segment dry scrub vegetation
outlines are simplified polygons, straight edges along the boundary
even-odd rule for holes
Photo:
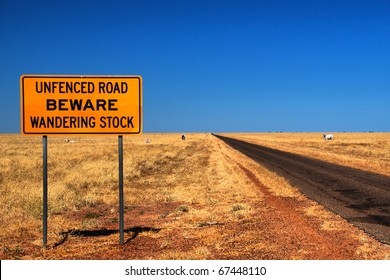
[[[42,249],[42,141],[40,137],[25,137],[17,135],[0,135],[1,154],[0,159],[0,224],[0,259],[386,259],[390,258],[390,247],[379,243],[358,229],[314,202],[308,200],[281,178],[227,146],[210,134],[189,134],[184,142],[178,134],[144,134],[136,137],[124,137],[125,245],[119,246],[118,221],[118,158],[116,137],[75,137],[76,143],[65,143],[65,137],[49,137],[48,166],[49,198],[48,250]],[[306,134],[288,135],[239,135],[250,140],[322,157],[327,161],[337,155],[353,165],[369,160],[384,169],[389,167],[389,138],[387,134],[365,139],[353,140],[352,135],[344,141],[337,137],[333,143],[316,141],[314,133],[308,141]],[[358,152],[341,152],[343,143],[345,149]],[[321,144],[328,150],[320,149]]]

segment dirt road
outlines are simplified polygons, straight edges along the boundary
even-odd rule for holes
[[[291,184],[299,189],[303,194],[328,208],[383,243],[390,244],[390,177],[363,171],[298,155],[266,147],[219,135],[214,135],[226,143],[264,166],[270,170],[289,180]]]

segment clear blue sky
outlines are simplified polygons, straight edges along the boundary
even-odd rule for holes
[[[20,132],[19,78],[23,74],[137,75],[143,76],[143,132],[222,131],[390,131],[390,1],[314,1],[279,0],[253,1],[183,1],[178,0],[156,1],[101,1],[97,0],[33,1],[0,0],[0,132]]]

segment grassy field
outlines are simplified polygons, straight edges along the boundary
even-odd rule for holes
[[[219,163],[215,156],[210,154],[209,140],[212,136],[204,134],[190,135],[185,142],[180,139],[180,135],[151,134],[135,137],[125,137],[124,148],[125,205],[157,205],[165,203],[179,203],[172,215],[180,215],[191,210],[185,218],[192,224],[199,225],[215,222],[216,217],[227,219],[234,219],[235,215],[250,210],[244,210],[245,199],[251,192],[240,189],[230,192],[230,188],[240,182],[235,176],[227,176],[223,161]],[[75,143],[66,143],[64,137],[49,137],[48,162],[49,202],[49,243],[53,244],[62,238],[59,233],[71,229],[97,229],[103,226],[98,218],[101,214],[94,210],[106,205],[109,209],[109,213],[117,214],[118,188],[118,158],[116,137],[75,137]],[[25,137],[14,135],[3,135],[0,140],[2,149],[1,168],[1,208],[0,213],[2,228],[0,235],[3,252],[25,252],[24,243],[32,242],[36,245],[41,245],[42,183],[42,141],[40,137]],[[68,219],[65,213],[78,212],[87,208],[87,213],[79,219]],[[226,196],[224,204],[219,204],[222,192],[227,194],[229,189],[230,195]],[[193,205],[211,205],[213,209],[204,209]],[[117,221],[114,216],[112,226],[117,226]],[[242,209],[232,211],[239,204]],[[146,143],[147,138],[151,143]]]
[[[225,145],[210,134],[188,134],[186,140],[182,141],[179,134],[144,134],[136,137],[124,137],[125,222],[127,242],[123,248],[118,245],[118,234],[87,237],[63,233],[118,229],[118,158],[116,137],[74,137],[75,143],[66,143],[64,137],[49,137],[48,164],[49,202],[48,250],[42,250],[42,139],[38,137],[25,137],[18,135],[0,135],[0,142],[0,222],[2,226],[0,231],[1,259],[226,259],[390,259],[390,247],[379,243],[314,202],[309,201],[283,179],[263,168]],[[328,160],[335,160],[351,166],[367,168],[389,176],[390,148],[390,134],[336,134],[333,142],[321,140],[321,134],[236,134],[240,138]],[[348,250],[340,251],[337,246],[327,247],[315,246],[302,236],[293,236],[295,229],[290,229],[291,241],[283,233],[280,224],[288,228],[289,221],[275,210],[279,201],[292,200],[300,205],[296,215],[303,215],[305,224],[317,228],[313,238],[325,238],[324,243],[330,244],[333,235],[348,244]],[[245,166],[261,184],[251,180],[241,166]],[[277,199],[274,205],[267,204],[269,198]]]

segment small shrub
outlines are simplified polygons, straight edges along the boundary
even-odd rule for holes
[[[242,210],[245,210],[245,206],[241,204],[236,204],[238,205],[234,205],[232,208],[233,213],[234,212]]]
[[[189,212],[189,207],[186,205],[182,205],[176,208],[177,213],[178,212],[185,213]]]
[[[92,212],[88,212],[85,216],[86,219],[93,219],[98,218],[102,215],[101,214]]]

